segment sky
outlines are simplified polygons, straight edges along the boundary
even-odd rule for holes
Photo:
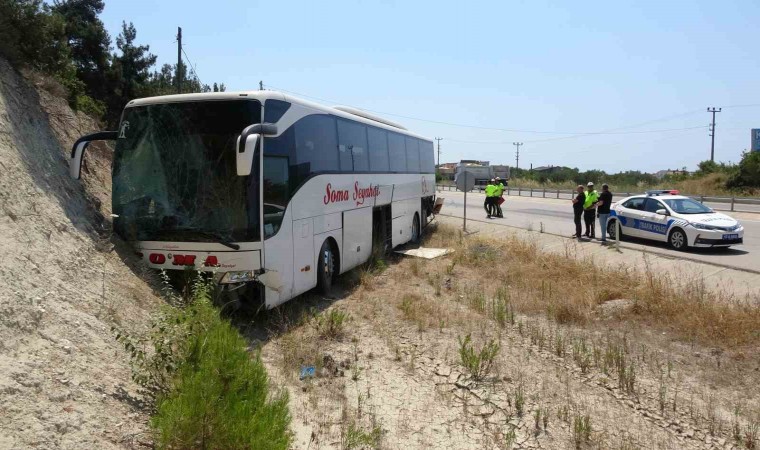
[[[202,83],[224,82],[229,91],[258,89],[260,80],[268,88],[286,91],[330,105],[348,105],[376,112],[426,137],[441,137],[441,163],[475,159],[515,166],[515,142],[521,142],[519,167],[559,165],[612,172],[628,170],[654,171],[671,168],[695,169],[698,162],[710,158],[709,107],[723,108],[716,116],[715,160],[736,163],[750,144],[750,128],[760,128],[760,50],[757,29],[760,7],[758,0],[734,1],[543,1],[349,1],[161,0],[107,0],[101,17],[115,42],[123,20],[135,24],[138,44],[148,45],[160,63],[177,63],[176,28],[182,26],[184,50]]]

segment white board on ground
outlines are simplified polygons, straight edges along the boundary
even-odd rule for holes
[[[428,259],[433,259],[453,252],[453,249],[429,248],[423,248],[421,247],[416,249],[396,250],[395,252],[406,256],[410,256],[423,258]]]

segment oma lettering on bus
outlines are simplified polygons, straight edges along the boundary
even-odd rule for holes
[[[326,186],[326,194],[323,199],[325,205],[332,203],[340,202],[349,200],[349,190],[333,190],[330,182]]]

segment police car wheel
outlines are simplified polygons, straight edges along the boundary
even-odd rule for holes
[[[616,220],[612,220],[607,222],[607,233],[610,239],[615,240],[617,240],[617,233]],[[624,236],[621,227],[620,232],[620,234],[621,240]]]
[[[670,245],[673,249],[680,250],[685,250],[688,246],[686,234],[680,229],[673,229],[670,234],[668,241]]]

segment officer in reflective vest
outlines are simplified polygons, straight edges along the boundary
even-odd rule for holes
[[[504,186],[500,178],[501,177],[496,177],[495,180],[496,191],[494,199],[494,204],[496,216],[503,219],[503,213],[500,204],[503,200],[502,201]]]
[[[599,193],[595,190],[593,182],[588,182],[587,186],[587,190],[583,207],[584,207],[584,220],[586,227],[585,237],[595,239],[595,225],[596,205],[599,200]]]
[[[491,179],[489,183],[485,189],[486,198],[484,203],[484,207],[487,213],[487,218],[491,218],[495,213],[495,195],[497,191],[497,188],[495,184],[495,180]]]

